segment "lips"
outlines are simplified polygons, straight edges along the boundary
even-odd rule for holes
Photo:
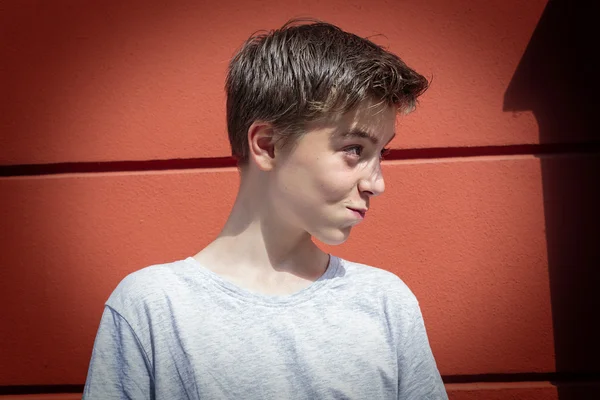
[[[349,210],[353,211],[358,214],[359,214],[361,218],[364,218],[366,213],[368,209],[363,208],[359,208],[347,207]]]

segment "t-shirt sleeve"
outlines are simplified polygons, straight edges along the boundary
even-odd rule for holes
[[[125,399],[140,400],[153,399],[153,382],[150,363],[135,333],[127,321],[116,311],[109,306],[105,306],[94,344],[83,395],[83,400],[107,399]]]
[[[403,328],[403,336],[399,345],[398,363],[399,369],[398,398],[404,400],[447,400],[448,398],[445,388],[436,364],[429,342],[421,311],[417,302],[413,308],[412,319],[410,317],[405,330]]]

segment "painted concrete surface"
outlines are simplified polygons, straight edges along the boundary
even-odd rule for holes
[[[540,160],[533,157],[421,163],[392,162],[385,166],[386,193],[375,200],[363,224],[356,227],[348,243],[330,251],[341,256],[389,270],[401,276],[419,297],[441,373],[447,375],[552,371],[554,367],[551,316],[540,177]],[[7,228],[0,233],[5,269],[0,292],[5,300],[16,306],[8,308],[0,335],[4,357],[0,384],[67,384],[83,381],[103,302],[124,275],[152,263],[174,260],[195,254],[217,234],[234,200],[238,177],[235,169],[219,171],[192,170],[145,173],[80,174],[0,179],[0,191],[11,194],[0,199],[0,218]]]
[[[474,155],[473,147],[598,142],[585,90],[595,94],[584,72],[592,66],[574,48],[586,49],[584,8],[570,8],[568,1],[533,1],[407,0],[399,5],[388,0],[224,1],[213,3],[178,0],[167,3],[156,1],[51,2],[11,0],[2,3],[0,50],[0,165],[190,159],[210,160],[230,155],[226,134],[223,85],[228,59],[247,36],[256,30],[277,27],[291,17],[310,16],[321,18],[385,45],[433,81],[415,113],[400,119],[393,149],[458,149],[460,154]],[[486,380],[486,374],[506,374],[507,379],[519,380],[522,374],[555,372],[581,374],[598,372],[599,330],[592,325],[597,308],[598,258],[597,155],[567,154],[563,155],[475,157],[384,162],[387,189],[346,244],[328,251],[389,270],[401,276],[419,297],[432,344],[442,375]],[[0,328],[0,387],[15,385],[83,384],[103,302],[124,275],[150,264],[171,261],[194,254],[217,234],[233,202],[238,181],[235,169],[207,169],[149,172],[86,173],[0,178],[0,267],[0,297],[5,305]],[[508,382],[447,384],[451,400],[491,399],[572,400],[600,398],[598,383]],[[18,396],[19,399],[78,399],[78,394]]]
[[[402,121],[403,129],[393,145],[398,148],[481,146],[532,143],[539,142],[536,119],[529,111],[504,112],[504,95],[547,1],[496,0],[483,2],[456,0],[405,1],[399,4],[385,0],[346,0],[287,2],[226,0],[218,2],[178,1],[28,2],[4,1],[0,22],[4,32],[0,42],[0,57],[3,61],[0,79],[3,95],[0,101],[0,164],[26,164],[86,161],[170,159],[181,158],[222,157],[230,154],[226,135],[223,86],[227,64],[234,52],[249,35],[257,30],[277,28],[292,17],[311,16],[335,23],[362,36],[368,36],[397,53],[411,66],[434,81],[422,99],[419,111]]]

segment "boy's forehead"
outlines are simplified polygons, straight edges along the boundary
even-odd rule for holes
[[[346,136],[350,133],[354,136],[361,136],[366,138],[373,137],[384,139],[394,135],[397,112],[396,108],[385,105],[369,103],[364,103],[349,112],[333,116],[316,123],[324,128],[327,127],[333,137],[342,137]]]

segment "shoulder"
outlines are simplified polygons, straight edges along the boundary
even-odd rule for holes
[[[416,318],[420,315],[420,307],[416,296],[406,283],[394,273],[377,267],[340,259],[340,275],[346,274],[340,281],[346,281],[346,304],[353,308],[375,316],[381,321],[385,323],[395,342],[402,340],[412,328]]]
[[[380,298],[387,302],[395,303],[396,306],[401,305],[407,308],[418,307],[418,301],[415,295],[405,282],[397,275],[389,271],[373,266],[338,258],[342,270],[342,274],[346,275],[348,281],[357,286],[360,290],[368,295]]]
[[[159,303],[173,293],[181,293],[181,289],[186,286],[186,281],[189,279],[192,272],[191,265],[184,260],[180,260],[172,262],[151,265],[130,273],[120,281],[107,300],[106,305],[124,316],[129,312],[135,312],[135,310],[147,309],[150,306]]]

